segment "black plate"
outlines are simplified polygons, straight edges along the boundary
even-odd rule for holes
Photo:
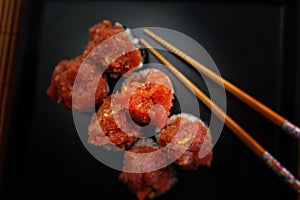
[[[118,171],[113,170],[94,159],[83,146],[76,132],[71,113],[51,100],[45,92],[49,84],[52,71],[56,63],[60,60],[81,54],[87,41],[89,27],[104,19],[123,22],[127,26],[133,28],[153,26],[173,29],[181,32],[195,39],[205,48],[214,60],[223,76],[271,107],[289,117],[299,116],[299,109],[295,111],[297,105],[292,104],[295,100],[296,69],[293,55],[293,40],[287,36],[293,37],[290,18],[285,12],[294,12],[289,4],[271,3],[264,4],[200,3],[137,1],[112,2],[30,1],[25,3],[20,40],[20,51],[16,74],[16,88],[12,120],[5,163],[3,195],[7,200],[15,197],[25,199],[51,199],[55,198],[82,199],[102,198],[107,195],[113,198],[131,199],[135,196],[118,179]],[[225,127],[214,149],[214,159],[211,168],[202,167],[195,171],[179,171],[179,183],[159,199],[190,199],[196,196],[203,199],[296,199],[294,192],[285,185],[228,129]],[[228,113],[290,170],[296,174],[297,154],[297,143],[271,123],[228,94]],[[169,54],[168,58],[179,66],[193,81],[198,82],[197,76],[193,76],[180,60]],[[200,105],[203,112],[205,118],[210,115],[204,106]],[[157,61],[150,54],[150,61]]]

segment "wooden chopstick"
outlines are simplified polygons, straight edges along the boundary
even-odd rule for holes
[[[287,133],[300,140],[300,128],[293,124],[283,117],[259,101],[242,90],[228,81],[219,76],[215,73],[193,58],[183,52],[179,49],[169,43],[148,29],[144,29],[144,32],[155,40],[162,45],[187,62],[194,67],[200,72],[212,80],[219,85],[223,87],[223,84],[226,90],[236,97],[263,116],[276,125],[280,127]]]
[[[181,82],[185,84],[188,89],[195,93],[200,100],[218,117],[221,119],[225,119],[225,125],[241,140],[260,158],[261,158],[264,163],[278,176],[284,181],[292,188],[300,194],[300,182],[270,154],[267,150],[263,147],[253,138],[238,124],[212,101],[196,86],[180,72],[166,59],[154,49],[144,39],[140,39],[141,43],[155,56],[178,78]]]

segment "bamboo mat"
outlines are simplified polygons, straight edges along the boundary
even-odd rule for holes
[[[22,0],[0,0],[0,176],[2,171],[2,163],[4,155],[6,135],[9,116],[10,110],[10,101],[12,85],[14,58],[17,41],[17,37],[18,33],[20,17],[21,12]]]

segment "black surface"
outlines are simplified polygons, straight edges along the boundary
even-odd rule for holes
[[[2,196],[6,199],[42,199],[64,198],[83,199],[102,198],[109,195],[113,198],[131,199],[134,197],[118,179],[118,172],[107,167],[96,160],[85,150],[76,133],[71,113],[47,97],[45,91],[49,84],[52,71],[55,65],[60,60],[81,54],[87,41],[89,27],[102,20],[120,21],[132,28],[152,26],[169,28],[182,32],[199,42],[208,52],[214,60],[223,76],[262,101],[275,110],[283,114],[292,121],[300,114],[296,100],[296,82],[299,82],[296,65],[296,28],[296,8],[294,2],[257,4],[219,3],[147,2],[129,1],[109,3],[105,2],[89,2],[55,1],[33,2],[27,1],[23,15],[22,33],[20,37],[20,54],[16,72],[16,89],[13,115],[5,165]],[[188,199],[198,196],[207,199],[295,199],[296,195],[285,185],[240,141],[225,127],[214,151],[214,160],[210,168],[203,167],[196,171],[179,171],[179,183],[159,199]],[[295,174],[297,158],[296,142],[282,132],[276,127],[230,95],[228,94],[228,113],[290,170]],[[180,63],[176,57],[167,55],[173,62]],[[193,79],[198,78],[192,74],[188,74]],[[207,112],[203,105],[201,109]]]

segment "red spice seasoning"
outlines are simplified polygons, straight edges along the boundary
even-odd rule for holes
[[[59,62],[55,68],[52,75],[51,83],[47,90],[47,94],[54,100],[55,100],[59,103],[63,103],[67,109],[74,109],[79,111],[83,111],[87,109],[92,108],[101,104],[103,99],[107,94],[107,84],[106,79],[102,76],[102,72],[94,65],[86,64],[82,64],[80,60],[80,57],[70,60],[64,60]],[[77,78],[78,89],[74,95],[73,89],[74,83],[79,70],[81,63],[82,65],[81,73],[78,79]],[[72,97],[75,100],[72,108]]]
[[[127,184],[131,191],[136,195],[139,200],[150,199],[154,199],[154,198],[170,189],[170,188],[177,180],[175,177],[175,172],[173,168],[169,167],[165,167],[155,171],[151,171],[151,169],[155,168],[155,162],[152,161],[162,162],[166,162],[164,154],[163,153],[153,154],[157,157],[153,157],[153,155],[146,154],[141,157],[136,156],[131,154],[131,152],[136,153],[148,153],[153,152],[158,150],[154,148],[147,146],[138,146],[140,147],[135,147],[131,149],[125,153],[125,162],[124,169],[128,171],[137,170],[140,166],[146,169],[148,168],[150,172],[139,173],[135,173],[123,172],[119,175],[120,180],[126,184]]]
[[[111,98],[110,96],[104,99],[103,103],[97,112],[92,117],[90,124],[88,128],[88,135],[89,133],[88,143],[97,146],[101,146],[109,144],[113,144],[123,149],[125,149],[131,146],[137,139],[138,134],[139,136],[140,127],[129,121],[129,117],[124,110],[118,110],[111,106]]]
[[[168,144],[167,152],[169,158],[173,159],[179,156],[177,155],[183,154],[174,162],[183,168],[188,169],[196,169],[198,166],[205,165],[209,166],[211,164],[213,153],[212,149],[211,136],[207,131],[207,128],[203,126],[203,124],[198,121],[192,121],[185,117],[177,117],[174,121],[165,126],[161,131],[161,134],[158,140],[158,144],[160,148],[164,147]]]
[[[90,29],[89,41],[83,54],[83,58],[88,58],[90,62],[97,64],[98,66],[102,66],[107,67],[106,72],[112,76],[124,75],[127,72],[132,69],[139,67],[142,60],[141,52],[139,50],[131,41],[128,36],[124,31],[124,29],[120,26],[111,24],[111,21],[105,20],[101,23],[97,24]],[[99,48],[96,46],[102,43]]]
[[[151,124],[157,126],[161,128],[165,125],[171,109],[172,105],[173,95],[173,90],[169,78],[162,72],[158,70],[145,70],[138,72],[136,72],[129,76],[122,88],[121,92],[116,94],[116,101],[120,103],[123,107],[129,110],[130,115],[134,121],[140,124]]]

